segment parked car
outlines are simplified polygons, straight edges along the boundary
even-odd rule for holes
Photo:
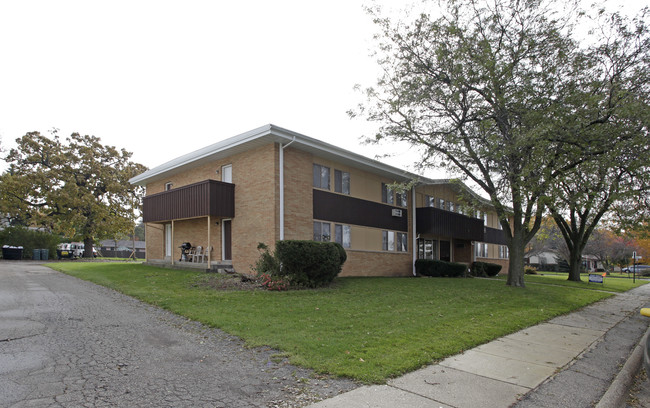
[[[83,243],[64,243],[57,246],[57,258],[60,260],[64,258],[73,259],[79,258],[83,257],[85,246]],[[97,251],[93,246],[93,257],[97,258]]]
[[[634,273],[645,276],[650,275],[650,265],[631,265],[622,269],[622,272],[627,273]]]

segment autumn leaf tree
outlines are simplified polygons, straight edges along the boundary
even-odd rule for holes
[[[441,0],[442,14],[438,19],[424,12],[411,22],[395,21],[381,16],[379,10],[370,10],[379,29],[377,59],[383,73],[375,86],[363,90],[367,100],[349,113],[381,124],[377,134],[369,139],[374,142],[405,141],[422,151],[419,167],[447,168],[482,189],[493,205],[505,234],[510,256],[507,286],[524,286],[524,255],[526,246],[538,230],[548,203],[554,200],[552,188],[559,178],[582,163],[604,153],[600,139],[590,140],[601,134],[575,131],[588,126],[593,117],[586,116],[576,101],[585,89],[581,83],[583,69],[591,64],[599,44],[597,35],[590,36],[591,44],[582,47],[571,30],[580,14],[562,10],[565,2],[550,0]],[[570,105],[581,109],[566,109]]]
[[[82,239],[85,245],[84,257],[92,257],[94,241],[110,237],[118,233],[127,233],[133,230],[136,219],[139,215],[139,204],[144,193],[141,187],[132,185],[127,181],[132,177],[145,171],[145,167],[130,160],[132,154],[123,149],[103,145],[98,137],[74,133],[63,142],[54,130],[51,138],[32,131],[17,140],[17,147],[10,149],[5,159],[9,167],[0,177],[1,212],[20,215],[27,224],[46,227],[52,231],[74,239]]]

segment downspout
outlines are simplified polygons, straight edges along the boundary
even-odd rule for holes
[[[279,240],[284,240],[284,153],[284,149],[290,145],[296,140],[295,135],[291,141],[285,145],[280,144],[279,156],[280,178],[279,182],[280,186],[280,236]]]
[[[416,272],[415,263],[417,259],[417,235],[416,212],[416,198],[415,185],[412,188],[412,217],[413,243],[412,247],[413,259],[412,270],[413,276],[417,276]]]

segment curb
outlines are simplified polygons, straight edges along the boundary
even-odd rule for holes
[[[595,408],[616,408],[624,406],[630,388],[634,382],[636,376],[640,369],[643,358],[643,349],[647,338],[650,334],[650,328],[648,328],[624,365],[612,382],[610,386],[601,399],[595,406]]]

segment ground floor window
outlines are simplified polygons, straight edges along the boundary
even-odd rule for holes
[[[477,242],[475,245],[475,255],[476,257],[487,258],[488,256],[488,245],[487,243],[483,243]]]
[[[397,235],[397,251],[402,252],[407,252],[408,250],[408,238],[406,233],[402,233],[398,232]]]
[[[499,258],[504,259],[510,258],[509,257],[509,250],[507,246],[503,245],[502,245],[500,246],[499,247]]]
[[[382,231],[382,249],[386,251],[394,251],[395,249],[395,233],[392,231]]]
[[[321,242],[329,242],[331,239],[331,228],[329,223],[315,221],[313,224],[313,240]]]
[[[418,259],[438,259],[438,253],[437,255],[438,245],[438,241],[434,240],[418,239]]]
[[[351,244],[351,229],[349,225],[335,224],[335,241],[341,245],[345,248],[350,248]]]

